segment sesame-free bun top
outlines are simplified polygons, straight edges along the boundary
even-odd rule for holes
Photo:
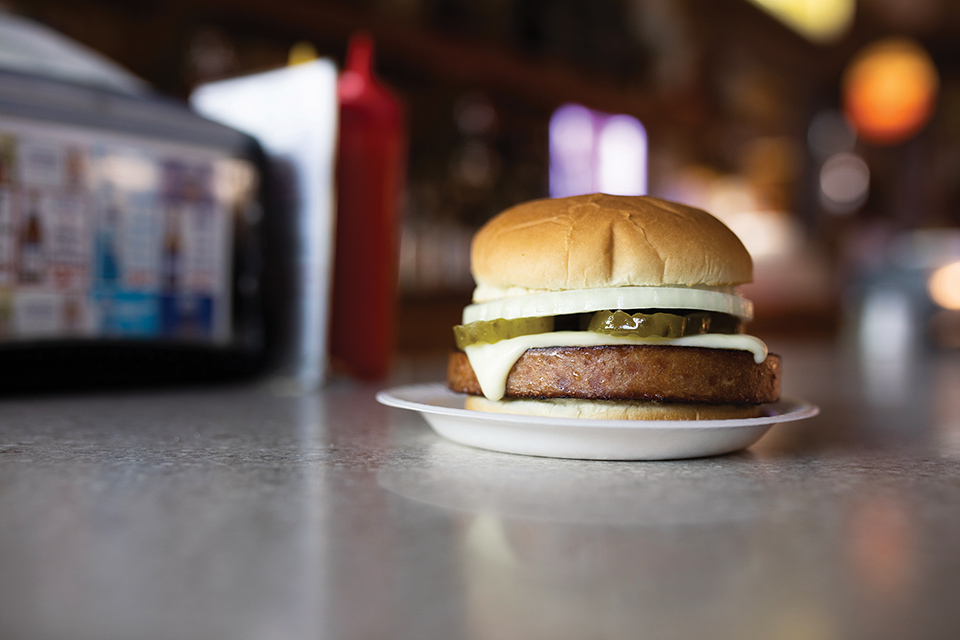
[[[512,287],[554,291],[629,286],[717,286],[742,284],[752,280],[752,259],[735,234],[716,218],[702,210],[652,197],[592,194],[522,203],[506,210],[489,220],[474,236],[471,252],[472,270],[477,286],[508,289]]]

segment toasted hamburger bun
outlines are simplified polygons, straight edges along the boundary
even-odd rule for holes
[[[465,402],[465,409],[486,412],[564,418],[619,420],[698,420],[754,418],[762,415],[762,407],[758,405],[741,405],[727,404],[715,405],[700,403],[589,400],[569,398],[557,399],[507,399],[492,401],[477,395],[468,395]]]
[[[537,200],[512,207],[494,217],[477,232],[471,245],[471,270],[477,285],[474,302],[530,291],[556,291],[636,286],[717,286],[742,284],[752,281],[752,259],[738,237],[718,219],[701,210],[651,197],[595,194],[565,198]]]

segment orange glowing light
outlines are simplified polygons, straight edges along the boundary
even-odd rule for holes
[[[928,281],[928,291],[931,297],[937,304],[946,309],[960,310],[960,260],[943,266],[932,273]]]
[[[894,144],[905,141],[917,133],[928,120],[934,108],[940,81],[935,66],[926,51],[918,43],[902,38],[890,38],[874,44],[863,50],[850,64],[843,79],[844,105],[846,115],[862,138],[877,144]]]

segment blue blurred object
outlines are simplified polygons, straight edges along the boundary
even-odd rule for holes
[[[894,237],[881,256],[874,256],[874,264],[861,267],[847,291],[847,317],[849,332],[854,336],[869,397],[876,404],[886,406],[903,405],[923,382],[924,362],[935,352],[960,347],[960,309],[944,307],[935,300],[931,288],[935,272],[960,260],[960,229],[918,229]],[[956,286],[960,296],[960,280],[950,286]]]

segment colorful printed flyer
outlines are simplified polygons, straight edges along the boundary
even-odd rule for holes
[[[250,190],[222,176],[253,175],[246,162],[211,149],[66,126],[0,117],[0,341],[75,338],[149,339],[221,344],[230,341],[232,216]]]

